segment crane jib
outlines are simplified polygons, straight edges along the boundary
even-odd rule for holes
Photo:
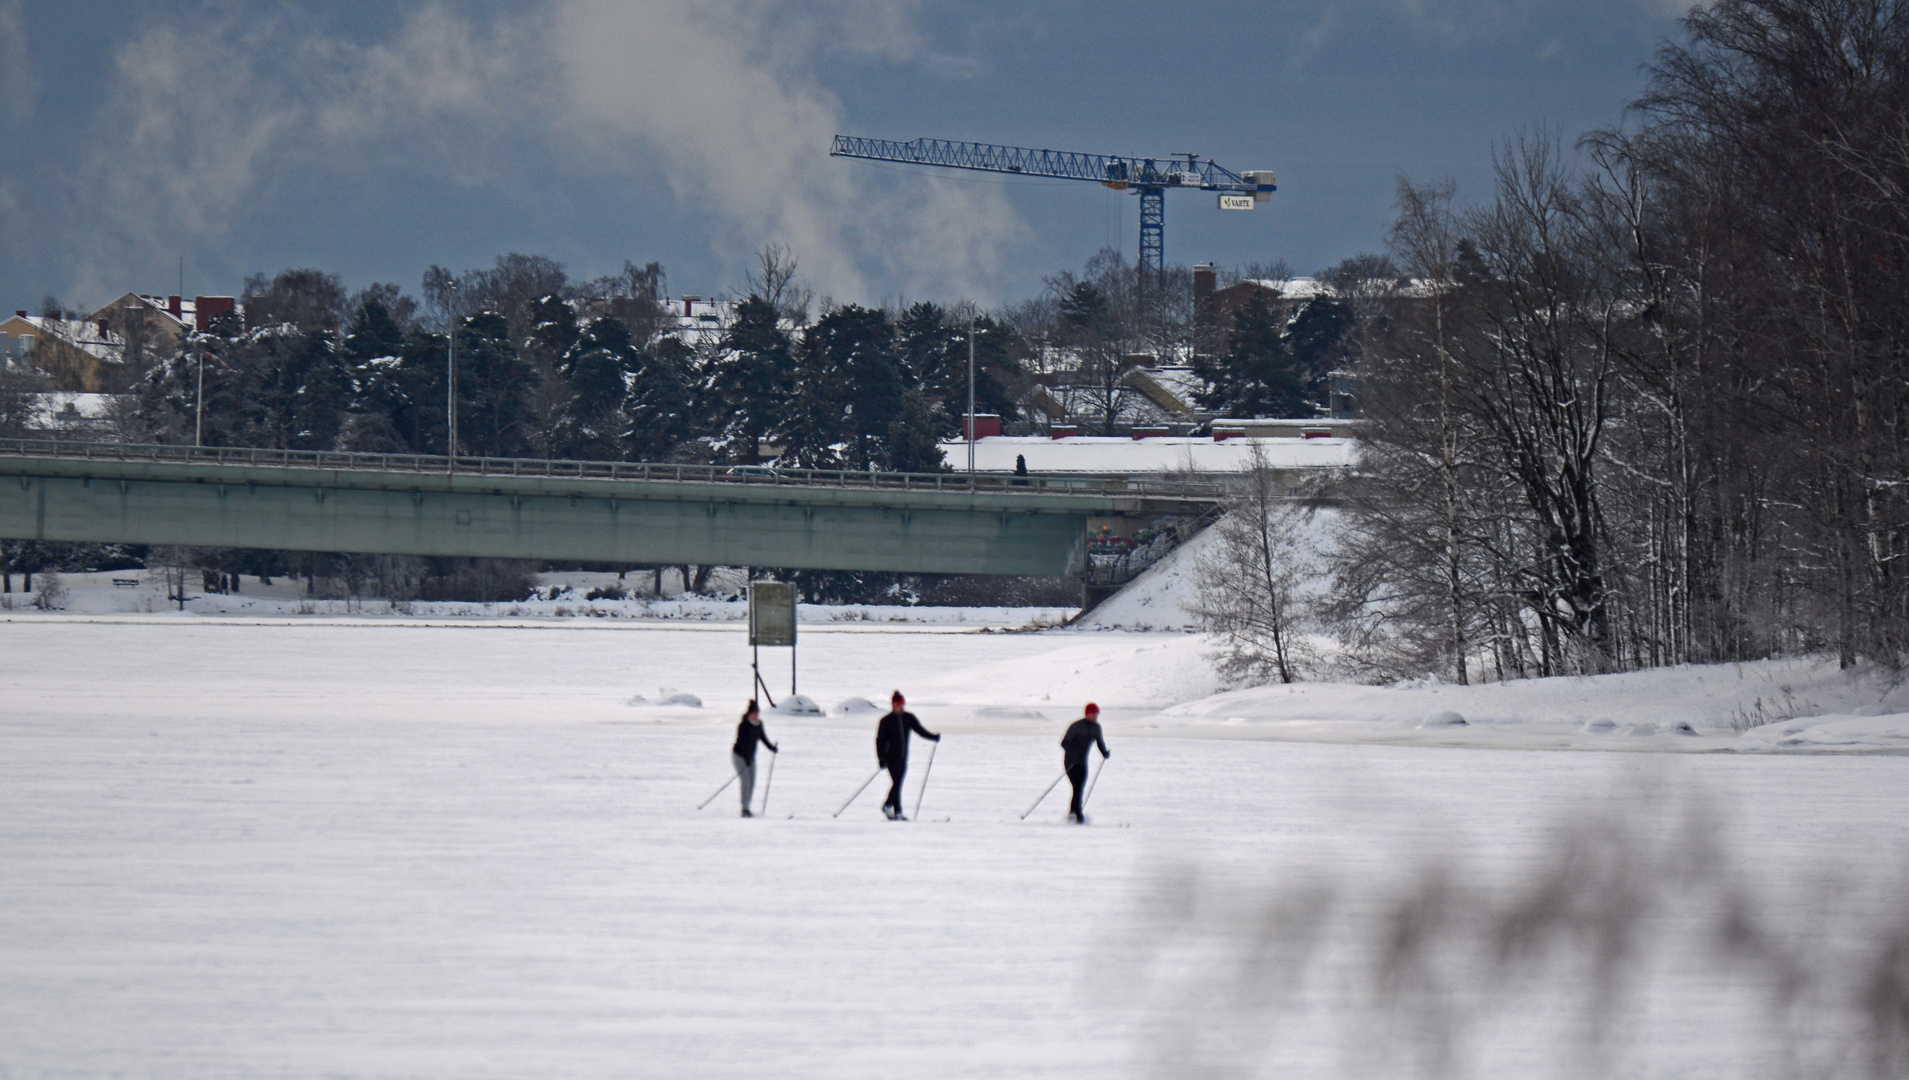
[[[1242,175],[1192,155],[1158,158],[1094,154],[922,138],[906,142],[836,135],[830,155],[882,161],[1102,183],[1118,189],[1189,188],[1207,191],[1242,193],[1270,192],[1277,189],[1269,174]]]
[[[1234,172],[1191,153],[1155,158],[1093,154],[923,138],[905,142],[836,135],[829,153],[833,156],[1067,180],[1091,181],[1119,191],[1133,190],[1139,195],[1140,219],[1138,262],[1143,282],[1164,272],[1164,191],[1175,188],[1219,192],[1221,209],[1250,210],[1255,203],[1268,201],[1277,184],[1271,171]]]

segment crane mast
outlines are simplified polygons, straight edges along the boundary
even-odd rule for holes
[[[836,135],[829,155],[870,160],[1099,183],[1114,190],[1135,190],[1140,202],[1139,263],[1142,279],[1157,278],[1164,268],[1164,195],[1168,189],[1194,189],[1218,193],[1221,209],[1250,210],[1256,203],[1268,201],[1277,184],[1272,171],[1234,172],[1191,153],[1154,158],[1070,152],[922,138],[906,142]]]

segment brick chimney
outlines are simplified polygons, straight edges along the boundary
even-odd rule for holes
[[[1194,298],[1194,325],[1193,346],[1196,355],[1212,355],[1219,350],[1215,297],[1217,282],[1216,268],[1211,264],[1201,263],[1193,268]]]
[[[195,329],[202,333],[207,331],[212,320],[219,316],[233,313],[236,308],[235,298],[228,296],[196,296],[195,301]]]
[[[167,310],[170,315],[176,319],[180,319],[182,315],[182,297],[178,295],[169,295],[167,298]]]

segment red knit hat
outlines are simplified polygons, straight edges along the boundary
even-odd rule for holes
[[[898,689],[891,694],[891,703],[905,703],[905,699],[902,693]]]
[[[1084,713],[1089,716],[1093,716],[1098,714],[1100,710],[1098,705],[1090,702],[1085,706]]]

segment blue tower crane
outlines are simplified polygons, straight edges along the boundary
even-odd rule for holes
[[[1181,154],[1159,159],[1068,152],[922,138],[905,142],[836,135],[829,155],[1069,180],[1094,181],[1117,191],[1134,190],[1140,199],[1139,264],[1143,280],[1164,270],[1164,193],[1172,187],[1218,192],[1220,209],[1251,210],[1256,203],[1268,201],[1277,184],[1271,171],[1234,172],[1194,154]]]

